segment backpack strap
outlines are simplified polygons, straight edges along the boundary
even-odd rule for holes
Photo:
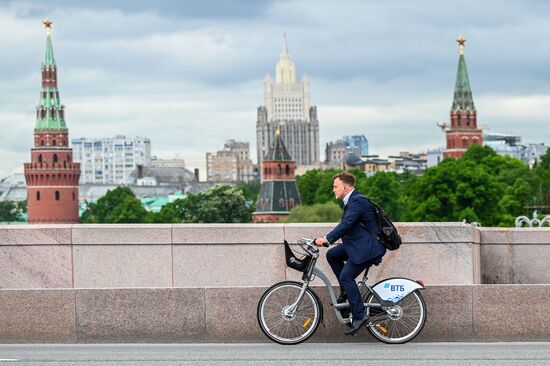
[[[380,226],[380,222],[378,216],[379,209],[377,205],[370,199],[364,195],[361,194],[361,196],[369,201],[373,207],[376,218],[378,225],[379,226]],[[376,240],[380,242],[380,240],[379,235],[374,233],[366,227],[366,225],[361,221],[359,221],[359,225],[365,230],[372,236],[376,238]]]

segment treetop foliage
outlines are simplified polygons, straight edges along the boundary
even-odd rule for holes
[[[484,226],[512,226],[516,217],[520,215],[529,216],[528,207],[550,207],[550,149],[542,157],[534,169],[529,169],[523,162],[510,157],[497,155],[490,147],[473,145],[461,159],[445,159],[438,165],[427,169],[421,177],[410,173],[380,172],[368,177],[360,170],[354,169],[350,171],[357,179],[356,188],[384,208],[393,221],[457,221],[478,222]],[[91,204],[81,218],[81,222],[100,223],[108,222],[119,223],[147,222],[170,223],[239,223],[250,222],[261,185],[258,181],[236,185],[217,185],[205,193],[191,194],[167,204],[157,214],[146,211],[129,188],[121,187],[109,192],[95,203]],[[340,220],[343,204],[336,200],[332,191],[333,182],[332,177],[342,171],[338,169],[309,170],[296,178],[303,205],[293,209],[285,222],[336,222]],[[0,212],[12,212],[13,208],[3,211],[0,205]]]

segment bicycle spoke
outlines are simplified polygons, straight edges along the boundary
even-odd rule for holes
[[[407,321],[411,323],[412,324],[416,325],[420,319],[419,317],[415,317],[410,315],[404,314],[403,313],[402,319],[404,319],[404,321]]]
[[[310,292],[306,291],[294,311],[286,316],[282,313],[284,309],[295,303],[301,291],[301,287],[294,284],[285,284],[279,287],[274,287],[271,292],[264,296],[262,301],[259,305],[259,320],[265,333],[271,338],[281,343],[298,343],[308,338],[316,329],[319,323],[319,306],[316,300]]]

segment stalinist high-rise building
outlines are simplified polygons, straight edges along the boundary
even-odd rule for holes
[[[316,107],[310,105],[309,79],[304,75],[301,82],[296,82],[296,68],[288,52],[287,40],[285,35],[279,62],[276,66],[276,79],[274,83],[269,75],[265,78],[264,87],[264,105],[258,108],[256,131],[257,135],[257,148],[258,164],[261,164],[275,139],[275,131],[279,126],[282,140],[297,166],[317,165],[320,161],[319,123],[317,117]]]

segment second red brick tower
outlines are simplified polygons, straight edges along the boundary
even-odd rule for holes
[[[444,157],[458,158],[462,157],[468,148],[474,144],[482,145],[482,130],[477,127],[477,112],[475,108],[464,56],[464,44],[466,40],[462,37],[458,37],[457,41],[459,45],[460,54],[455,86],[453,102],[450,113],[450,126],[446,126],[446,148],[444,152]]]
[[[31,163],[24,163],[24,169],[27,187],[28,223],[75,223],[79,222],[78,197],[78,185],[80,174],[80,164],[73,162],[72,150],[69,146],[69,140],[68,129],[65,122],[64,107],[60,102],[59,93],[57,87],[57,70],[54,58],[51,37],[51,21],[47,20],[44,23],[47,33],[45,58],[42,67],[42,90],[40,96],[40,103],[36,109],[36,123],[34,131],[34,147],[31,151]]]

